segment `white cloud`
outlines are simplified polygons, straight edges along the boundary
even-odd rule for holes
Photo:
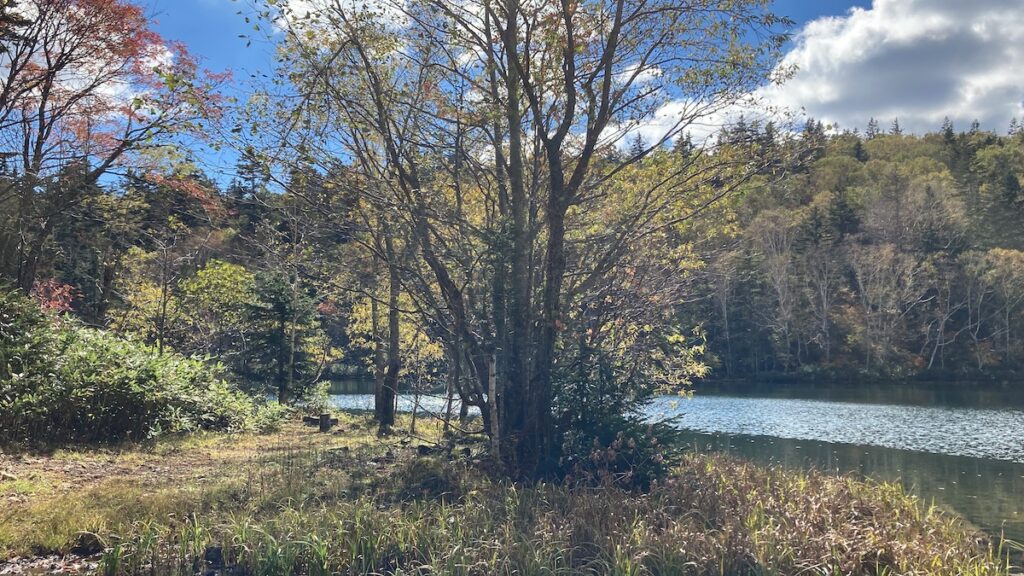
[[[613,125],[602,135],[606,142],[625,148],[630,145],[634,136],[639,135],[647,144],[655,144],[670,134],[672,141],[681,136],[688,136],[696,145],[711,144],[723,128],[734,125],[742,118],[747,123],[757,122],[763,125],[771,120],[779,130],[797,126],[792,111],[778,107],[764,97],[759,91],[753,94],[746,94],[728,102],[681,100],[671,100],[658,107],[652,115],[637,123]]]
[[[176,57],[175,53],[171,49],[164,45],[154,45],[150,51],[150,53],[144,56],[142,62],[142,66],[147,69],[168,68],[174,64]]]
[[[639,70],[639,65],[635,64],[628,67],[615,75],[615,81],[620,84],[630,83],[635,86],[642,86],[656,80],[662,76],[663,72],[660,67],[649,65]]]
[[[796,65],[799,71],[785,85],[762,88],[758,93],[774,104],[796,110],[804,109],[809,116],[847,128],[864,127],[871,116],[886,127],[897,116],[903,128],[918,133],[936,130],[947,115],[961,129],[977,118],[984,128],[1004,131],[1012,117],[1024,117],[1024,7],[1019,0],[875,0],[869,9],[854,8],[846,16],[823,18],[808,23],[797,35],[794,48],[784,57],[783,65]]]

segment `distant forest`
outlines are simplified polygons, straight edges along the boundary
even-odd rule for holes
[[[1024,361],[1024,132],[1014,123],[1006,137],[973,127],[959,132],[949,123],[925,136],[903,134],[897,123],[882,131],[874,120],[865,131],[836,131],[811,119],[797,135],[768,124],[741,120],[719,136],[715,154],[752,170],[741,185],[707,190],[695,200],[703,216],[673,236],[671,255],[687,287],[674,320],[709,370],[695,372],[711,378],[826,377],[1016,378]],[[25,207],[9,197],[0,208],[0,268],[53,310],[69,310],[86,322],[193,356],[206,356],[224,364],[238,381],[287,382],[295,393],[325,377],[372,371],[384,313],[378,306],[388,285],[373,259],[359,249],[358,185],[343,164],[326,173],[312,168],[275,176],[255,153],[245,154],[223,186],[189,163],[162,180],[131,173],[113,183],[77,184],[73,166]],[[446,353],[404,303],[401,343],[405,381],[428,382],[438,374]],[[689,164],[699,152],[687,137],[648,154],[639,139],[630,150],[605,150],[605,157],[635,153],[645,156],[621,177],[651,181]],[[13,188],[19,176],[9,169],[1,177]]]
[[[709,234],[700,251],[706,264],[695,276],[693,301],[680,307],[680,321],[703,326],[717,377],[757,377],[766,373],[845,377],[861,376],[942,378],[1018,376],[1024,356],[1022,321],[1024,290],[1024,205],[1020,180],[1024,172],[1024,136],[1015,120],[1004,137],[974,126],[958,133],[947,119],[939,131],[922,136],[903,135],[897,120],[884,133],[873,119],[865,130],[828,134],[819,122],[808,122],[800,139],[806,157],[796,165],[761,176],[719,206],[722,225]],[[740,122],[725,137],[734,142],[746,142],[750,156],[772,155],[780,140],[770,127]]]

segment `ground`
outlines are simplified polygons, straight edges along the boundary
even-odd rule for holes
[[[134,517],[173,514],[208,503],[218,490],[247,476],[258,463],[277,454],[372,447],[379,450],[408,446],[413,439],[408,436],[376,437],[374,425],[363,416],[343,414],[338,425],[325,435],[295,419],[284,422],[278,431],[270,434],[234,434],[208,433],[161,439],[150,443],[37,452],[0,453],[0,575],[21,573],[29,566],[49,572],[59,568],[73,573],[96,565],[100,552],[79,534],[84,531],[100,533]]]
[[[608,485],[508,484],[489,471],[483,443],[440,442],[440,427],[421,420],[418,435],[407,435],[408,420],[400,420],[396,434],[380,439],[368,415],[342,414],[337,428],[326,434],[292,420],[271,434],[208,434],[171,438],[140,445],[0,455],[0,574],[100,572],[107,574],[602,574],[769,574],[824,573],[1005,574],[1014,572],[995,545],[958,518],[920,504],[897,486],[763,468],[717,456],[689,455],[669,478],[643,493]]]

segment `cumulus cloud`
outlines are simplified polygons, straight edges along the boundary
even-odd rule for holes
[[[802,112],[821,121],[844,128],[864,128],[873,117],[885,128],[897,117],[904,130],[919,133],[937,130],[947,116],[961,130],[977,119],[984,128],[1003,132],[1014,117],[1024,120],[1024,5],[1021,0],[873,0],[871,8],[854,8],[842,16],[820,18],[806,23],[796,34],[793,45],[780,64],[782,70],[793,66],[798,70],[786,83],[767,85],[754,92],[743,104],[725,109],[711,107],[684,129],[698,142],[712,137],[722,125],[733,122],[742,112],[748,119],[759,117],[785,121],[788,116],[773,111]],[[656,141],[679,124],[679,119],[694,114],[695,102],[668,101],[651,117],[627,129],[630,134],[640,134],[648,141]],[[404,22],[403,0],[341,0],[352,7],[375,6],[395,22]],[[286,0],[294,18],[303,17],[324,0]],[[658,79],[660,69],[643,70],[640,84]],[[764,102],[772,108],[772,113],[759,112]],[[617,141],[623,147],[628,138]]]
[[[771,121],[785,125],[790,123],[791,115],[782,110],[773,109],[767,102],[752,95],[748,95],[728,104],[719,104],[700,101],[674,100],[665,103],[656,109],[653,114],[635,125],[619,125],[612,127],[620,134],[614,144],[624,148],[630,145],[633,137],[638,135],[648,144],[657,143],[668,135],[673,139],[684,136],[699,145],[711,142],[723,128],[735,124],[742,116],[747,122],[754,121],[764,122]]]
[[[786,84],[762,88],[758,93],[771,102],[847,128],[864,127],[871,116],[885,126],[896,117],[904,129],[919,133],[937,129],[947,115],[961,129],[977,118],[984,128],[1005,131],[1012,117],[1024,117],[1024,7],[1019,0],[875,0],[869,9],[854,8],[845,16],[812,20],[796,35],[794,48],[784,57],[783,65],[795,65],[799,71]]]

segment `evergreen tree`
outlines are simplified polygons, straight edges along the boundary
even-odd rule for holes
[[[828,226],[834,233],[836,240],[840,240],[847,236],[857,232],[860,225],[860,219],[857,213],[850,204],[845,192],[839,192],[831,196],[827,209],[827,216]]]
[[[228,208],[235,220],[235,229],[245,239],[251,238],[259,225],[269,217],[269,200],[267,196],[267,185],[270,179],[270,174],[266,165],[251,148],[247,148],[242,154],[236,164],[235,176],[226,192]]]
[[[881,133],[878,122],[874,117],[871,117],[868,122],[865,137],[869,140],[873,139],[879,136]]]
[[[691,132],[688,132],[684,135],[680,135],[676,140],[673,146],[673,151],[684,158],[689,158],[696,148],[692,140]]]
[[[802,134],[802,140],[804,144],[808,160],[816,160],[825,156],[828,139],[824,126],[820,121],[810,118],[805,124]]]
[[[944,119],[940,132],[946,145],[952,145],[955,141],[956,136],[953,125],[949,117],[947,115]]]
[[[641,133],[637,133],[631,141],[629,151],[630,157],[639,158],[645,155],[648,147],[648,145]]]
[[[869,160],[869,156],[863,144],[859,138],[855,141],[854,147],[853,154],[856,159],[861,162],[866,162]]]
[[[255,301],[248,309],[248,321],[254,326],[252,354],[249,364],[251,376],[260,381],[272,383],[280,403],[285,404],[302,395],[305,389],[315,382],[321,368],[313,350],[307,344],[307,340],[317,332],[315,300],[297,278],[277,271],[257,273],[255,284]]]

